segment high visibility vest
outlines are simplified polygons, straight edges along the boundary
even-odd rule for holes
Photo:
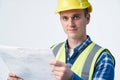
[[[83,52],[81,53],[80,54],[74,63],[71,68],[72,71],[85,80],[92,80],[92,77],[96,62],[99,57],[103,51],[105,51],[109,52],[112,57],[113,57],[113,63],[115,63],[114,61],[115,61],[113,56],[112,55],[109,51],[109,50],[103,48],[96,44],[92,42],[92,43],[88,45],[85,49],[86,50],[81,51]],[[52,47],[53,52],[56,57],[56,59],[65,63],[66,61],[66,54],[65,47],[65,43],[61,43]]]

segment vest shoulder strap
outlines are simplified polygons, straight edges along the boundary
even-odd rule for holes
[[[101,47],[99,45],[95,44],[95,45],[89,54],[86,60],[82,70],[82,73],[81,77],[86,80],[89,80],[89,76],[86,76],[87,73],[90,73],[90,69],[95,55]]]
[[[52,51],[53,51],[54,56],[56,56],[59,50],[64,43],[65,42],[62,42],[60,43],[54,47]]]

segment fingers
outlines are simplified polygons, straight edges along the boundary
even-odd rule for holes
[[[57,80],[70,80],[73,73],[67,64],[56,60],[51,60],[50,63],[50,65],[53,65],[53,67],[52,71],[56,79]]]
[[[49,62],[51,63],[49,64],[54,66],[52,70],[52,72],[56,71],[61,72],[65,71],[68,67],[67,64],[64,63],[56,60],[52,60]]]
[[[17,76],[13,73],[9,73],[9,76],[7,80],[23,80],[23,79]]]
[[[66,66],[66,64],[57,60],[51,60],[50,63],[50,65],[59,66]]]
[[[16,76],[15,73],[9,73],[10,78],[11,77],[15,77]]]

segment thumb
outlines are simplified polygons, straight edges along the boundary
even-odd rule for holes
[[[8,74],[10,75],[8,76],[15,77],[16,75],[16,74],[12,72]]]

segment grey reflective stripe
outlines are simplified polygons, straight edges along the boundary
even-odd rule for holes
[[[89,79],[89,75],[92,62],[94,57],[97,52],[101,47],[96,44],[95,45],[90,53],[87,58],[83,67],[82,74],[81,76],[84,80],[88,80]]]
[[[60,48],[64,42],[60,43],[53,49],[54,56],[56,56]]]

